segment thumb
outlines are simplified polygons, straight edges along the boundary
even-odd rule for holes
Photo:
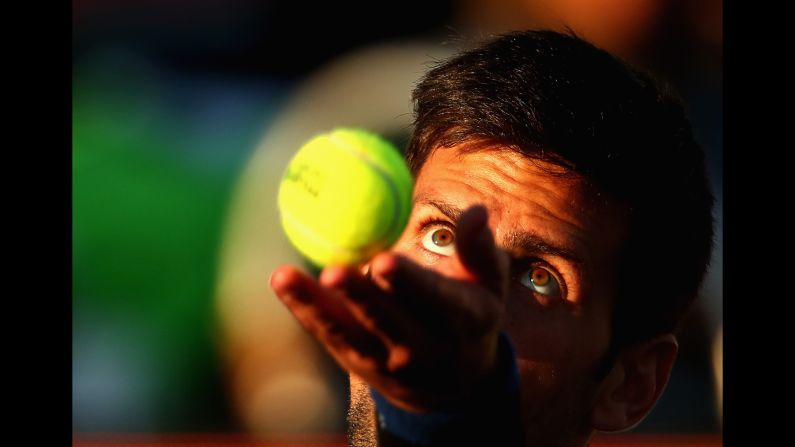
[[[497,296],[502,297],[506,286],[508,262],[507,255],[495,245],[493,234],[488,226],[488,213],[485,207],[481,205],[475,205],[465,210],[460,216],[456,226],[456,250],[459,261],[469,275]]]

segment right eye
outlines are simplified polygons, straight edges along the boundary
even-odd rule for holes
[[[434,226],[425,230],[425,233],[422,238],[422,244],[425,249],[431,252],[444,256],[452,256],[455,252],[455,237],[453,231],[447,227],[439,226]]]

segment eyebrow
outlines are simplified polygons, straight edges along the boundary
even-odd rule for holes
[[[505,248],[511,251],[529,254],[544,254],[563,258],[569,261],[580,265],[584,264],[583,259],[573,247],[563,246],[552,242],[544,238],[533,232],[527,231],[514,231],[508,233],[504,242]],[[464,209],[445,202],[419,197],[416,202],[420,205],[428,205],[433,207],[450,219],[454,222],[457,222]]]
[[[435,208],[443,214],[454,222],[457,222],[464,210],[463,209],[445,202],[438,201],[429,199],[424,199],[420,198],[416,203],[423,205],[429,205]]]
[[[524,231],[514,231],[507,234],[504,244],[508,250],[524,253],[537,254],[544,254],[563,258],[573,263],[580,265],[584,264],[583,260],[576,249],[569,247],[556,244],[549,241],[532,232]]]

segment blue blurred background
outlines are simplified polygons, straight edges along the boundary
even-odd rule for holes
[[[214,298],[224,229],[237,182],[265,133],[302,83],[336,57],[374,43],[412,36],[446,36],[461,10],[451,1],[430,2],[417,0],[380,4],[369,2],[317,2],[230,0],[109,1],[73,0],[73,432],[234,432],[248,430],[230,390]],[[707,149],[714,188],[719,196],[718,219],[722,214],[722,103],[720,42],[721,1],[676,2],[649,56],[640,58],[672,78],[689,104],[698,136]],[[722,320],[722,233],[718,234],[719,247],[701,304],[684,325],[682,353],[667,394],[638,431],[718,431],[721,425],[711,358],[714,336]],[[344,430],[341,415],[336,423],[322,426],[329,430]],[[332,368],[328,371],[343,388],[345,383]]]

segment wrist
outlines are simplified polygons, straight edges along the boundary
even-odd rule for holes
[[[371,388],[371,394],[376,405],[379,432],[386,432],[391,437],[397,437],[419,445],[437,442],[448,443],[459,443],[465,441],[469,444],[484,433],[508,433],[511,439],[520,439],[522,434],[519,419],[519,385],[518,370],[512,345],[505,334],[499,333],[494,364],[491,372],[485,376],[471,390],[466,397],[457,399],[456,403],[434,408],[432,411],[412,411],[391,402],[376,390]]]

